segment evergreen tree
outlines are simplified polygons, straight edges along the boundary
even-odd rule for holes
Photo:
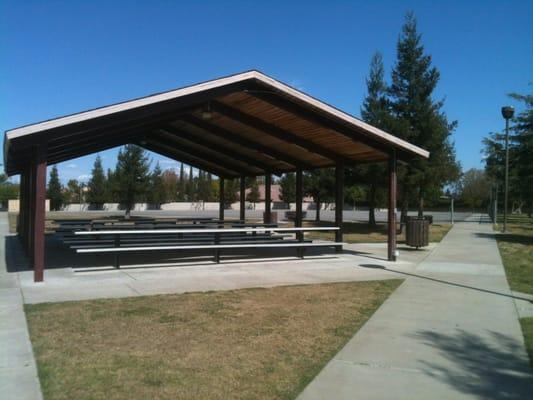
[[[290,203],[295,202],[296,198],[296,178],[295,173],[285,173],[279,181],[280,189],[280,199],[284,202],[290,205]]]
[[[416,200],[418,204],[419,216],[423,214],[424,198],[439,195],[443,185],[458,179],[460,172],[460,167],[455,158],[454,144],[451,140],[451,134],[457,122],[448,122],[446,115],[442,110],[443,101],[434,101],[432,96],[440,77],[438,70],[432,66],[431,57],[424,53],[424,48],[421,42],[421,36],[417,31],[417,24],[413,13],[408,13],[397,46],[397,60],[392,73],[392,82],[389,90],[394,123],[389,130],[397,136],[429,151],[430,159],[415,158],[408,166],[399,168],[398,178],[402,191],[402,212],[406,211],[409,193],[416,193]]]
[[[185,164],[181,163],[180,168],[179,180],[178,189],[178,196],[177,200],[180,201],[186,201],[187,191],[186,177],[185,176],[184,165]]]
[[[260,199],[260,195],[258,183],[257,179],[255,177],[250,180],[250,191],[246,196],[246,200],[252,203],[253,203],[254,209],[255,209],[256,204]]]
[[[124,208],[126,218],[129,218],[132,210],[136,202],[143,201],[146,197],[147,192],[149,185],[149,169],[150,163],[146,154],[142,148],[132,144],[128,144],[119,151],[114,177],[115,184],[114,185],[116,193],[120,203]]]
[[[364,121],[374,126],[384,130],[388,130],[391,124],[390,105],[387,96],[387,85],[384,79],[384,69],[382,57],[380,53],[375,53],[371,60],[369,75],[366,80],[367,90],[367,95],[361,108],[361,115]],[[384,166],[380,164],[368,164],[347,169],[346,174],[348,185],[354,186],[358,183],[364,183],[369,189],[366,191],[369,214],[368,219],[370,226],[376,226],[375,212],[378,190],[386,185],[384,177],[386,176]]]
[[[80,185],[77,179],[71,179],[67,182],[66,193],[66,201],[69,203],[78,203],[80,199]]]
[[[150,189],[148,195],[148,202],[157,209],[161,209],[161,205],[167,201],[167,189],[163,177],[163,173],[158,162],[155,167],[150,176]]]
[[[195,188],[193,171],[193,167],[191,166],[190,165],[188,177],[188,181],[186,183],[186,200],[190,202],[192,202],[196,201],[197,195]]]
[[[106,202],[115,203],[119,202],[117,195],[116,183],[115,176],[114,172],[109,168],[108,168],[106,176],[105,193],[105,198]]]
[[[320,214],[321,204],[324,202],[329,202],[335,199],[335,179],[334,170],[330,169],[319,169],[306,173],[304,176],[304,183],[305,193],[313,198],[316,205],[315,221],[320,222]]]
[[[529,217],[533,212],[533,95],[529,95],[511,94],[510,96],[516,100],[521,101],[525,107],[523,111],[517,114],[512,128],[515,145],[515,157],[512,164],[514,171],[513,175],[516,176],[517,187],[517,191],[521,202],[525,203]]]
[[[172,202],[177,201],[179,196],[178,192],[179,178],[173,170],[165,170],[162,175],[162,177],[164,184],[166,196],[166,201]]]
[[[47,192],[47,196],[50,200],[50,206],[51,210],[55,211],[60,210],[63,204],[64,199],[62,190],[63,190],[59,177],[58,170],[56,165],[54,165],[51,170],[49,179]]]
[[[0,205],[3,207],[7,207],[8,200],[16,199],[19,197],[19,193],[20,189],[18,184],[10,183],[6,174],[1,173],[0,176]]]
[[[101,157],[97,155],[92,169],[91,178],[88,183],[87,201],[93,209],[101,210],[103,206],[107,199],[106,192],[106,177],[102,166]]]
[[[239,190],[239,179],[226,179],[225,181],[224,194],[224,201],[225,207],[229,207],[232,203],[236,202],[238,198],[237,194]]]
[[[207,182],[206,184],[208,192],[208,197],[206,200],[206,201],[211,202],[215,201],[215,193],[214,189],[212,176],[211,173],[207,173]]]

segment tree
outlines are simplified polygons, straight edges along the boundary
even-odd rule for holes
[[[523,205],[527,207],[528,214],[533,213],[533,99],[533,95],[510,94],[510,98],[524,102],[525,109],[514,118],[510,131],[509,140],[509,199],[514,208],[520,213]],[[505,168],[505,133],[493,132],[483,139],[483,149],[485,165],[485,172],[492,182],[499,188],[499,192],[503,194]]]
[[[196,201],[197,195],[194,179],[193,171],[193,167],[191,166],[190,165],[189,170],[188,179],[185,184],[186,188],[186,200],[190,202],[192,202]]]
[[[315,221],[320,222],[320,211],[322,202],[328,202],[333,200],[335,195],[335,177],[333,169],[319,169],[306,173],[304,176],[304,183],[305,193],[313,198],[316,205]]]
[[[103,206],[107,199],[106,192],[106,177],[104,172],[100,155],[97,155],[95,160],[91,174],[91,178],[88,183],[87,201],[93,209],[100,210],[104,207]]]
[[[128,220],[135,203],[145,199],[149,185],[149,170],[150,162],[144,150],[136,145],[129,144],[120,150],[117,159],[117,163],[114,175],[114,185],[116,193],[120,203],[125,208],[125,216]]]
[[[408,13],[397,44],[397,60],[392,73],[392,80],[389,91],[393,121],[389,130],[397,136],[429,151],[430,159],[415,159],[409,165],[400,167],[398,171],[398,178],[402,191],[402,212],[406,211],[410,193],[415,193],[419,215],[423,214],[425,198],[439,195],[444,185],[459,178],[460,167],[455,158],[454,144],[451,140],[451,135],[456,126],[456,122],[448,122],[446,114],[442,111],[443,101],[434,101],[432,96],[440,77],[438,70],[433,66],[431,56],[425,54],[420,35],[417,31],[417,24],[413,13]]]
[[[177,200],[180,201],[186,201],[187,191],[186,179],[184,169],[184,165],[185,164],[181,163],[180,168],[179,180],[178,189],[178,195]]]
[[[515,158],[512,164],[515,170],[514,176],[516,177],[517,189],[521,201],[526,204],[528,215],[531,216],[533,212],[533,95],[510,94],[510,97],[523,103],[525,107],[523,111],[517,114],[512,128],[515,145]]]
[[[226,179],[224,183],[224,203],[225,207],[229,207],[232,203],[236,202],[238,198],[237,194],[239,190],[239,179]]]
[[[285,173],[279,181],[280,189],[280,199],[284,202],[288,204],[295,202],[296,198],[296,178],[294,173]]]
[[[211,182],[209,181],[205,172],[201,170],[199,170],[197,184],[197,194],[198,200],[204,201],[205,202],[210,200],[212,193],[212,191]]]
[[[351,204],[354,210],[356,206],[356,202],[360,200],[365,198],[366,195],[367,197],[366,191],[361,185],[357,185],[355,184],[348,186],[345,190],[345,195],[347,202]]]
[[[66,189],[65,192],[66,201],[69,203],[75,203],[80,202],[80,185],[77,179],[70,179],[67,183]]]
[[[173,170],[165,170],[162,174],[163,183],[165,188],[166,197],[166,201],[174,202],[178,199],[178,186],[179,182],[178,177]]]
[[[19,196],[19,184],[14,184],[8,181],[8,177],[4,174],[0,174],[0,205],[3,207],[7,207],[8,200],[17,199]]]
[[[482,208],[488,203],[490,188],[490,182],[484,171],[482,170],[472,168],[465,172],[462,178],[459,193],[461,200],[474,211]]]
[[[50,200],[50,208],[55,211],[60,210],[63,204],[64,200],[63,194],[62,190],[63,190],[59,177],[58,170],[56,165],[54,165],[51,170],[49,179],[47,192],[47,196]]]
[[[260,201],[260,195],[258,182],[256,178],[255,177],[251,179],[250,178],[249,184],[250,190],[248,194],[246,196],[246,200],[254,204],[254,210],[255,208],[256,203]]]
[[[150,189],[147,196],[148,202],[152,205],[157,209],[161,209],[161,205],[167,201],[167,189],[163,177],[163,173],[158,162],[150,175]]]
[[[361,109],[361,115],[364,121],[369,123],[381,129],[388,130],[392,123],[392,118],[390,110],[390,103],[387,97],[388,88],[384,78],[384,68],[381,54],[379,52],[374,54],[371,60],[369,75],[366,80],[367,90],[367,94],[363,102]],[[376,225],[375,211],[378,189],[386,184],[383,177],[386,176],[384,166],[377,164],[370,164],[368,165],[361,165],[346,171],[347,181],[353,188],[358,183],[364,183],[369,189],[366,191],[369,214],[368,219],[370,227]]]

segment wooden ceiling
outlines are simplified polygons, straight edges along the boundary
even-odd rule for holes
[[[33,158],[36,152],[45,152],[48,164],[53,164],[132,142],[150,150],[225,178],[292,172],[299,168],[308,169],[331,167],[341,162],[347,165],[386,161],[394,151],[400,160],[408,161],[415,156],[428,157],[427,152],[382,131],[256,71],[255,70],[187,87],[7,131],[4,140],[5,170],[10,175],[17,174],[26,163]]]

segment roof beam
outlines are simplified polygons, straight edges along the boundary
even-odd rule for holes
[[[268,171],[281,176],[281,172],[277,170],[272,166],[243,154],[227,146],[220,143],[216,143],[205,140],[205,136],[201,138],[196,135],[181,129],[178,129],[170,125],[166,125],[161,129],[169,133],[195,144],[220,153],[232,158],[239,160],[248,164],[253,167],[262,169],[265,173]]]
[[[351,165],[355,161],[351,159],[311,141],[305,139],[295,134],[254,116],[245,113],[240,110],[217,101],[213,101],[211,104],[212,109],[226,117],[276,138],[285,142],[296,145],[308,151],[316,154],[322,157],[336,162],[341,161]]]
[[[297,167],[299,166],[305,169],[313,168],[311,165],[290,155],[278,150],[254,141],[242,136],[236,134],[228,130],[211,123],[205,121],[192,115],[187,115],[180,118],[180,119],[188,124],[201,129],[212,135],[220,138],[224,140],[232,142],[244,147],[254,150],[290,165]]]
[[[142,143],[140,141],[136,144],[148,150],[165,156],[180,162],[185,163],[194,167],[213,174],[219,177],[228,178],[232,179],[241,175],[237,172],[223,169],[206,163],[202,160],[196,157],[195,157],[164,144],[156,143],[148,139]]]
[[[305,108],[273,92],[269,92],[264,90],[245,90],[248,94],[275,107],[282,109],[308,121],[322,126],[332,130],[350,139],[364,144],[388,155],[394,146],[388,146],[383,142],[370,138],[369,136],[349,128],[345,125],[325,116],[319,112]]]
[[[238,160],[234,160],[229,157],[225,158],[221,158],[216,152],[211,151],[207,152],[196,147],[189,145],[182,141],[179,141],[179,137],[170,133],[163,131],[153,131],[145,137],[149,138],[153,138],[157,141],[172,147],[175,147],[183,152],[190,154],[190,155],[210,162],[228,170],[235,171],[242,171],[239,173],[251,176],[261,175],[255,170],[247,167],[246,163]]]

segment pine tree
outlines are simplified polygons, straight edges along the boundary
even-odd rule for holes
[[[162,177],[164,184],[166,196],[166,201],[172,202],[177,201],[179,196],[178,191],[179,180],[177,174],[172,170],[165,170],[162,175]]]
[[[132,210],[136,202],[143,201],[146,197],[147,192],[149,185],[149,167],[150,163],[146,154],[142,148],[135,145],[129,144],[119,151],[114,177],[115,185],[115,190],[120,203],[125,209],[125,217],[129,218]]]
[[[181,163],[180,168],[179,180],[178,189],[178,196],[177,200],[180,201],[186,201],[187,191],[186,178],[185,176],[184,165],[185,164]]]
[[[313,198],[316,205],[315,221],[320,222],[320,210],[323,202],[329,202],[333,200],[335,195],[335,177],[333,169],[319,169],[306,173],[304,176],[304,185],[305,193]]]
[[[384,69],[382,57],[380,53],[375,53],[371,60],[369,75],[366,80],[367,90],[367,95],[361,108],[361,115],[364,121],[369,123],[374,126],[387,131],[391,125],[390,104],[387,97],[388,88],[384,78]],[[347,169],[346,174],[348,184],[355,185],[358,183],[363,183],[369,188],[366,192],[368,205],[369,215],[368,219],[370,227],[376,225],[375,211],[378,192],[386,183],[384,180],[385,172],[384,166],[379,164],[369,164]]]
[[[63,204],[64,199],[62,191],[62,186],[59,177],[58,170],[56,165],[54,165],[51,170],[50,175],[47,192],[47,196],[50,200],[50,206],[51,210],[55,211],[60,210]]]
[[[193,167],[191,166],[190,165],[188,177],[188,181],[186,183],[186,195],[187,201],[192,202],[196,201],[197,195],[195,188],[193,171]]]
[[[516,176],[516,190],[521,202],[525,203],[529,217],[533,212],[533,95],[529,95],[511,94],[510,97],[521,102],[525,105],[525,109],[516,115],[512,129],[514,138],[515,148],[514,150],[515,156],[511,165],[513,168],[513,175]]]
[[[432,96],[440,77],[438,70],[432,66],[431,56],[425,54],[420,35],[417,31],[417,24],[413,13],[408,13],[397,46],[397,60],[392,73],[392,82],[389,90],[394,123],[388,130],[403,139],[430,151],[430,159],[415,159],[408,166],[399,168],[398,178],[402,191],[402,211],[406,210],[409,193],[416,193],[419,215],[423,215],[424,203],[424,198],[439,195],[443,185],[458,179],[460,171],[460,167],[455,158],[454,146],[450,135],[455,128],[457,122],[448,122],[446,114],[442,111],[443,101],[434,101]]]
[[[71,179],[67,182],[66,195],[66,201],[69,203],[75,203],[79,202],[80,198],[80,185],[77,179]]]
[[[156,209],[160,209],[162,204],[167,201],[167,192],[163,178],[163,173],[158,162],[155,167],[150,176],[150,188],[147,198],[149,203]]]
[[[103,206],[107,199],[106,192],[106,177],[102,166],[101,157],[97,155],[92,169],[91,178],[88,183],[87,201],[93,209],[100,210],[104,207]]]

